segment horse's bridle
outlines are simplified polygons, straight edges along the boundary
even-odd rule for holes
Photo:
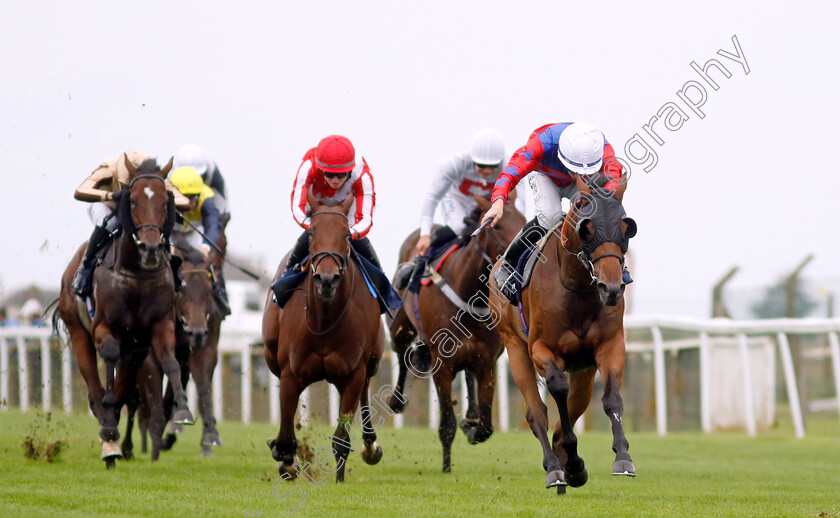
[[[595,264],[602,259],[610,257],[617,258],[623,268],[625,261],[624,255],[610,252],[602,254],[593,258],[588,253],[583,250],[576,253],[571,251],[566,248],[565,243],[566,238],[562,231],[569,222],[571,211],[565,218],[561,227],[560,238],[560,242],[561,246],[566,253],[575,257],[583,266],[589,274],[591,278],[590,284],[597,284],[597,277],[595,274]],[[588,291],[586,290],[577,290],[566,286],[561,279],[561,284],[567,289],[574,291]]]
[[[350,235],[348,230],[348,248],[344,255],[336,252],[326,251],[319,252],[312,254],[310,259],[312,267],[313,274],[317,273],[317,268],[323,259],[330,258],[335,261],[339,269],[339,276],[343,276],[343,275],[348,263],[350,250],[349,239]],[[347,216],[345,213],[336,211],[318,211],[310,215],[310,220],[314,219],[315,216],[324,214],[337,215],[346,218]]]
[[[139,239],[138,232],[146,228],[157,229],[163,236],[164,232],[161,225],[154,223],[146,223],[138,225],[134,225],[134,231],[131,235],[138,246],[142,243]],[[129,194],[130,197],[130,191],[136,181],[143,178],[150,179],[157,179],[164,183],[164,187],[166,187],[164,179],[159,175],[151,173],[143,173],[132,178],[128,186]]]

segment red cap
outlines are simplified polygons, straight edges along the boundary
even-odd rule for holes
[[[355,150],[350,140],[345,137],[337,135],[331,135],[322,139],[319,143],[315,151],[315,161],[318,168],[325,172],[336,173],[342,173],[351,171],[355,166]]]

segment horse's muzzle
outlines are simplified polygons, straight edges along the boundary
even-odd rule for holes
[[[601,303],[605,306],[615,306],[622,298],[626,286],[622,283],[610,283],[598,282],[597,287]]]
[[[313,277],[313,281],[320,297],[326,299],[330,299],[334,297],[341,279],[340,274],[327,274],[315,273]]]
[[[164,248],[162,243],[151,243],[143,241],[138,243],[138,248],[141,260],[141,266],[146,269],[156,269],[160,264],[164,254]]]

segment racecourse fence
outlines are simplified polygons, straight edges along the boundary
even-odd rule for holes
[[[684,429],[686,421],[696,420],[705,433],[722,428],[742,428],[751,436],[775,421],[776,401],[787,401],[796,436],[805,437],[803,413],[840,409],[840,319],[779,319],[744,321],[630,315],[624,318],[627,338],[627,364],[622,392],[625,404],[625,422],[631,421],[630,429],[643,430],[647,423],[663,436],[671,429]],[[35,405],[32,400],[40,394],[40,407],[47,413],[59,402],[65,413],[87,405],[87,390],[77,370],[71,349],[53,340],[47,328],[0,328],[0,411],[14,406],[25,412]],[[218,363],[213,382],[213,402],[216,419],[280,422],[279,382],[264,365],[259,329],[230,329],[223,326]],[[412,379],[407,385],[406,394],[412,403],[405,415],[392,415],[376,397],[371,398],[374,411],[397,428],[409,425],[427,425],[436,429],[439,422],[438,403],[432,379]],[[500,431],[524,427],[524,404],[509,372],[506,353],[498,360],[494,421]],[[299,419],[304,425],[313,420],[337,423],[339,398],[335,388],[323,382],[306,389],[299,403]],[[371,396],[397,382],[398,360],[387,348],[377,378],[371,381]],[[594,401],[577,427],[578,433],[602,420],[601,426],[609,427],[599,401]],[[466,409],[466,380],[461,372],[452,394],[458,393],[456,412]],[[804,375],[797,379],[791,352],[792,342],[803,351]],[[196,386],[190,382],[187,392],[191,409],[196,412]],[[784,393],[777,388],[777,370],[784,382]],[[600,383],[597,377],[594,398],[599,398]],[[808,403],[804,412],[800,400]]]

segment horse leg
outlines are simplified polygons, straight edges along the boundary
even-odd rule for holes
[[[104,395],[102,400],[103,412],[100,421],[100,438],[103,444],[102,459],[106,461],[106,468],[114,467],[114,459],[123,456],[116,443],[120,436],[116,414],[117,404],[114,392],[115,384],[115,374],[116,366],[120,358],[120,344],[105,326],[100,326],[96,333],[99,352],[105,362],[106,382]]]
[[[292,479],[296,478],[297,474],[294,468],[297,443],[294,431],[294,417],[297,409],[299,397],[304,388],[299,380],[287,370],[282,372],[280,387],[281,422],[277,437],[267,440],[273,459],[280,462],[279,469],[280,475],[287,479],[286,474],[290,475]]]
[[[163,433],[166,423],[166,419],[164,413],[162,389],[162,374],[159,366],[151,354],[146,359],[143,365],[144,377],[143,390],[144,390],[146,413],[146,423],[152,445],[151,458],[153,462],[159,459],[160,452],[163,448]]]
[[[440,412],[439,437],[442,445],[443,453],[443,463],[442,470],[445,474],[451,472],[451,446],[455,436],[457,425],[453,407],[453,403],[451,395],[451,387],[454,375],[446,365],[437,370],[433,377],[437,392]]]
[[[570,385],[568,400],[568,407],[569,421],[572,427],[583,414],[589,404],[593,389],[595,369],[593,367],[568,374]],[[554,433],[552,442],[554,451],[561,463],[561,465],[565,465],[567,458],[566,453],[562,445],[562,421],[558,421]]]
[[[357,406],[361,400],[362,391],[367,382],[366,366],[360,365],[348,381],[337,387],[340,393],[339,414],[338,424],[332,438],[333,451],[336,461],[336,483],[343,482],[347,460],[352,444],[350,434],[350,424],[353,419]]]
[[[100,422],[103,418],[104,414],[103,400],[104,396],[104,389],[102,385],[97,363],[96,350],[93,345],[90,335],[83,329],[79,328],[73,328],[70,332],[72,346],[79,370],[88,388],[89,404],[90,409]]]
[[[371,415],[369,403],[369,388],[370,378],[366,376],[360,400],[361,406],[361,423],[363,442],[363,450],[361,455],[364,461],[370,465],[375,465],[381,460],[383,453],[381,446],[376,441],[377,437],[375,428],[371,423]]]
[[[552,450],[548,438],[548,424],[547,407],[543,402],[539,393],[533,361],[528,353],[527,345],[514,335],[513,336],[503,336],[505,344],[515,344],[507,347],[509,358],[509,364],[515,381],[526,402],[527,408],[526,417],[532,432],[539,441],[543,451],[543,467],[547,473],[545,484],[546,488],[567,485],[559,460]]]
[[[462,429],[466,435],[470,444],[476,444],[486,441],[492,434],[494,430],[492,424],[492,404],[494,396],[495,364],[488,369],[483,369],[479,374],[478,382],[475,381],[475,377],[468,376],[467,381],[468,387],[468,391],[472,393],[470,399],[470,407],[476,406],[477,410],[473,410],[476,416],[472,421],[472,425],[466,428],[462,420],[461,425]],[[469,417],[470,412],[466,413]]]
[[[613,437],[612,448],[616,455],[612,470],[613,475],[621,475],[636,476],[635,467],[629,453],[629,443],[624,434],[622,421],[623,413],[623,403],[620,393],[620,389],[623,373],[625,358],[625,354],[609,354],[611,348],[605,346],[603,355],[596,356],[604,385],[604,393],[602,400],[604,411],[610,420]]]
[[[201,456],[213,456],[210,446],[222,446],[222,441],[216,429],[216,420],[213,413],[211,393],[212,377],[217,361],[216,347],[212,347],[206,342],[203,346],[194,351],[189,360],[189,369],[197,387],[199,411],[203,421],[203,431],[201,439],[202,451]]]
[[[168,378],[174,394],[175,409],[172,419],[175,424],[194,424],[194,419],[187,405],[187,400],[181,379],[181,368],[174,354],[175,337],[174,332],[174,322],[170,320],[165,320],[154,325],[152,336],[152,345],[156,356],[161,365],[163,371]]]
[[[395,413],[401,413],[405,410],[408,400],[404,393],[404,390],[408,368],[406,361],[406,353],[416,335],[416,332],[410,322],[403,307],[398,312],[390,327],[392,346],[399,362],[399,369],[397,382],[394,391],[387,402],[388,407]]]
[[[478,382],[475,373],[471,370],[468,369],[464,371],[467,390],[468,402],[468,407],[465,414],[466,419],[473,420],[479,419],[480,415],[477,386]]]
[[[566,454],[566,461],[564,467],[566,478],[569,485],[573,487],[579,487],[586,483],[588,476],[583,459],[577,453],[577,438],[573,431],[568,412],[568,398],[570,385],[568,374],[557,367],[554,363],[549,362],[546,371],[546,384],[549,392],[555,400],[558,408],[562,433],[561,445]]]
[[[126,429],[121,446],[123,454],[123,459],[128,460],[133,459],[133,446],[132,437],[135,415],[139,405],[139,396],[136,391],[134,393],[127,402],[127,416]]]

